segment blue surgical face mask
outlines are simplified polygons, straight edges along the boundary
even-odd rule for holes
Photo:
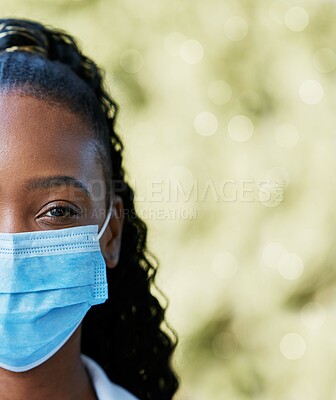
[[[17,372],[27,371],[43,363],[58,351],[66,342],[78,327],[91,306],[105,302],[108,296],[105,262],[100,249],[99,241],[111,217],[112,207],[110,207],[108,214],[99,234],[97,225],[81,226],[55,230],[14,233],[0,233],[0,367]]]

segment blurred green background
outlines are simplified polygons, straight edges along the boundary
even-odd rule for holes
[[[172,0],[168,1],[130,0],[0,0],[1,15],[31,18],[63,28],[78,38],[83,50],[105,69],[110,92],[120,105],[118,129],[126,147],[125,164],[136,191],[138,212],[149,225],[149,245],[161,262],[157,283],[169,298],[168,320],[178,333],[180,339],[174,362],[182,381],[176,400],[243,400],[247,399],[270,400],[336,400],[336,344],[335,185],[334,181],[336,140],[335,118],[336,98],[336,3],[331,1],[241,0]]]

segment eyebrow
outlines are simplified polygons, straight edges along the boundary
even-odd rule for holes
[[[73,177],[69,176],[63,176],[51,176],[34,178],[29,180],[26,185],[27,190],[31,191],[41,189],[48,189],[56,187],[65,186],[70,186],[81,189],[85,193],[87,197],[91,198],[90,192],[85,184],[77,179]]]

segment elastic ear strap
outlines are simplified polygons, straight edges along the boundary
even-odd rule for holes
[[[102,236],[103,235],[106,228],[110,220],[112,214],[113,208],[113,202],[111,202],[107,213],[106,218],[97,237],[98,239],[99,240]]]

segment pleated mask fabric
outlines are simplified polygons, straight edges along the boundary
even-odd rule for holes
[[[98,225],[88,225],[55,230],[14,233],[0,233],[0,367],[17,372],[26,371],[39,365],[48,359],[60,349],[78,327],[91,306],[105,302],[108,296],[105,262],[99,244]]]

